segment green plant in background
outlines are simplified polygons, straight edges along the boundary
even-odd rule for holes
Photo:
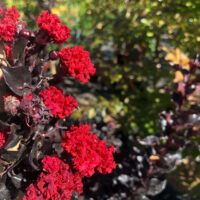
[[[169,80],[172,80],[164,61],[165,52],[162,49],[173,47],[178,47],[187,52],[192,54],[191,49],[194,51],[194,46],[198,46],[200,40],[199,35],[200,1],[195,1],[169,0],[165,1],[159,0],[146,0],[134,1],[128,0],[124,1],[120,0],[110,0],[106,1],[96,0],[79,1],[79,22],[77,25],[77,34],[76,36],[79,41],[84,41],[88,48],[97,49],[93,56],[95,61],[98,66],[98,72],[102,78],[99,82],[107,88],[108,93],[102,99],[109,99],[106,110],[116,119],[126,133],[139,133],[143,135],[155,133],[157,126],[156,121],[159,113],[163,107],[168,107],[170,102],[168,94],[163,92],[163,86],[167,86]],[[121,108],[118,113],[113,114],[110,110],[110,105],[117,102],[119,102]]]
[[[138,1],[124,0],[110,0],[106,1],[96,0],[73,1],[69,0],[39,1],[30,1],[18,0],[16,6],[21,10],[25,9],[25,13],[24,17],[30,18],[29,11],[36,14],[45,6],[51,8],[52,12],[58,14],[69,27],[74,27],[72,42],[81,43],[89,49],[93,50],[93,58],[98,68],[98,77],[100,79],[93,81],[102,87],[95,94],[95,98],[101,100],[100,104],[96,105],[96,109],[91,111],[86,108],[82,111],[86,114],[89,113],[91,118],[99,114],[106,118],[109,116],[117,121],[122,130],[127,133],[153,134],[158,127],[156,122],[159,112],[170,104],[169,94],[164,93],[163,86],[166,86],[171,77],[165,64],[163,47],[177,47],[191,54],[191,50],[193,46],[197,46],[200,41],[198,23],[200,16],[200,2],[197,0],[184,1],[178,0],[168,0],[164,1],[160,0],[142,0]],[[6,4],[11,5],[14,3],[10,0],[6,0]],[[103,110],[101,114],[98,110]],[[98,109],[103,107],[104,109]]]

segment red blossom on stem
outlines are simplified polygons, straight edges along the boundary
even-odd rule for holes
[[[83,49],[84,48],[80,46],[76,46],[74,47],[64,48],[59,51],[59,55],[61,63],[67,70],[69,75],[73,77],[81,82],[86,83],[90,80],[90,76],[94,75],[96,71],[95,67],[94,66],[91,62],[90,55],[89,57],[89,52]]]
[[[67,39],[71,37],[70,32],[71,31],[67,26],[63,25],[57,15],[49,13],[47,10],[45,10],[38,16],[37,21],[36,21],[41,30],[43,30],[47,32],[48,34],[52,39],[55,43],[62,43],[66,41]]]
[[[47,200],[47,199],[56,200],[61,199],[66,200],[70,200],[73,192],[76,191],[80,194],[81,192],[82,194],[82,189],[83,185],[82,184],[81,178],[77,173],[73,174],[70,170],[69,165],[65,163],[56,156],[45,156],[42,161],[45,172],[40,174],[40,175],[36,183],[29,186],[26,191],[26,195],[23,198],[23,200],[36,200],[34,199]]]
[[[12,42],[14,40],[14,36],[16,32],[17,28],[18,19],[20,15],[16,8],[14,7],[10,8],[1,8],[0,11],[0,40],[2,40],[8,42]]]
[[[114,151],[115,151],[113,146],[107,147],[105,141],[99,139],[96,135],[91,133],[91,127],[87,124],[82,124],[78,126],[72,126],[69,131],[66,131],[65,134],[62,145],[65,150],[72,155],[72,159],[74,164],[75,169],[79,171],[82,176],[86,176],[88,177],[93,175],[95,171],[95,169],[101,173],[103,174],[110,173],[116,166],[113,156]]]
[[[62,119],[68,116],[72,113],[75,108],[77,108],[78,104],[75,99],[71,96],[65,96],[63,95],[61,90],[53,86],[51,86],[43,90],[39,93],[39,95],[42,99],[45,105],[50,111],[53,116]]]

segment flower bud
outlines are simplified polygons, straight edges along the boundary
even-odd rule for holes
[[[49,59],[52,60],[56,60],[60,57],[59,56],[57,51],[51,51],[49,54]]]
[[[28,39],[31,35],[31,32],[27,29],[25,28],[21,30],[19,34],[20,36]]]

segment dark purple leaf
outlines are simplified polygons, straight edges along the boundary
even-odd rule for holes
[[[0,130],[5,130],[10,128],[10,125],[7,123],[0,120]]]
[[[21,186],[22,181],[23,179],[22,174],[16,174],[18,175],[11,176],[11,180],[15,187],[19,189]]]
[[[30,87],[29,89],[27,86],[31,87],[30,86],[31,80],[31,74],[29,70],[25,67],[24,66],[22,67],[14,67],[16,68],[10,67],[6,67],[2,68],[4,78],[6,83],[11,90],[16,94],[20,96],[22,96],[30,91]]]
[[[24,64],[24,59],[25,53],[24,53],[26,45],[27,45],[28,40],[27,40],[24,38],[20,37],[14,44],[13,50],[13,54],[14,60],[15,65],[19,66],[23,66]]]
[[[7,89],[8,90],[7,86],[3,78],[0,78],[0,112],[3,112],[4,108],[3,95],[4,97],[7,93]]]
[[[35,140],[30,153],[29,156],[29,161],[30,165],[34,168],[32,169],[39,170],[39,167],[38,158],[40,154],[40,149],[42,145],[42,141],[39,141]]]
[[[1,157],[6,161],[8,162],[12,162],[16,160],[18,156],[18,152],[14,151],[10,151],[8,152],[2,153]]]
[[[4,148],[6,150],[15,146],[19,141],[22,137],[22,136],[15,134],[10,134],[7,140],[6,144]]]
[[[154,196],[160,193],[165,189],[166,185],[166,180],[160,180],[156,178],[153,178],[149,180],[147,187],[147,195]]]

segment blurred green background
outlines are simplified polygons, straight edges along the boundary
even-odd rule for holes
[[[69,43],[71,45],[82,45],[91,52],[91,56],[98,72],[89,85],[85,86],[75,83],[80,89],[76,94],[80,104],[80,111],[74,114],[75,119],[83,118],[110,124],[122,134],[131,134],[143,136],[159,133],[158,114],[165,109],[173,107],[170,98],[170,94],[164,91],[173,84],[174,74],[170,71],[166,57],[172,62],[182,64],[186,69],[188,66],[188,57],[193,58],[199,53],[200,37],[200,0],[79,0],[51,0],[47,1],[43,0],[19,0],[15,1],[9,0],[3,2],[8,6],[15,5],[21,12],[22,18],[26,19],[29,26],[33,28],[36,17],[43,9],[51,9],[51,11],[61,17],[62,21],[72,29],[73,36]],[[186,186],[183,190],[189,190],[193,187]],[[199,179],[197,179],[197,184],[192,184],[199,187]],[[68,87],[67,81],[65,86]]]

